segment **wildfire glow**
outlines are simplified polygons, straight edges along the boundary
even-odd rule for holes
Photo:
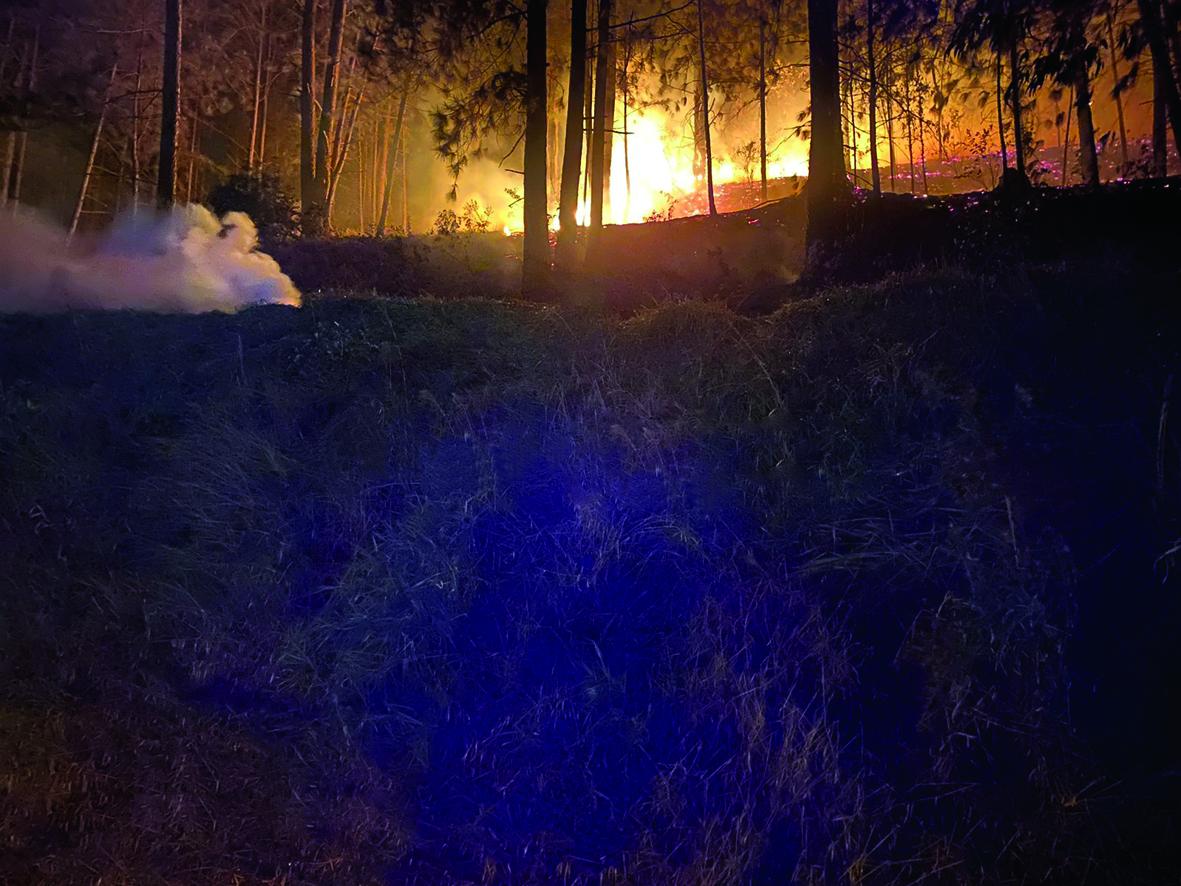
[[[656,109],[628,110],[626,144],[621,132],[624,128],[621,112],[615,123],[609,194],[604,211],[604,221],[611,225],[639,223],[666,212],[673,216],[691,214],[695,209],[677,210],[677,201],[705,190],[705,175],[695,175],[693,168],[694,150],[692,133],[688,126]],[[768,178],[782,178],[807,175],[806,145],[800,141],[786,146],[795,153],[768,159]],[[753,169],[741,167],[734,157],[714,157],[714,182],[716,186],[758,178],[757,157]],[[521,207],[518,203],[505,216],[502,232],[507,236],[522,230]],[[575,216],[580,227],[590,224],[590,201],[581,199]],[[550,229],[560,229],[555,205],[551,214]]]

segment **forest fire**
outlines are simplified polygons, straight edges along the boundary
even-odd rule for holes
[[[1181,386],[1181,0],[10,0],[0,3],[0,884],[226,884],[460,886],[1167,884],[1181,873]]]
[[[681,217],[700,214],[698,206],[707,185],[704,171],[695,171],[695,148],[692,121],[680,121],[674,116],[651,108],[640,111],[629,111],[625,125],[621,111],[615,124],[617,134],[604,210],[604,222],[613,225],[636,224],[655,219]],[[806,142],[798,139],[783,142],[767,160],[768,179],[786,179],[807,176]],[[746,156],[745,165],[730,156],[715,162],[713,175],[715,186],[758,182],[758,157]],[[506,237],[523,231],[521,206],[515,203],[507,207],[498,222]],[[583,197],[578,202],[576,218],[579,227],[588,227],[591,221],[590,199]],[[555,204],[551,208],[549,229],[555,233],[561,229]]]

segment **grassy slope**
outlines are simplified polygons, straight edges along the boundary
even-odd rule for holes
[[[80,316],[0,320],[0,881],[148,881],[421,882],[781,882],[784,877],[875,882],[1057,880],[1159,878],[1171,817],[1157,769],[1172,765],[1177,736],[1162,725],[1174,674],[1158,670],[1177,624],[1176,581],[1162,586],[1154,561],[1176,535],[1176,432],[1165,429],[1163,494],[1156,475],[1161,387],[1178,357],[1145,293],[1176,285],[1084,270],[978,281],[949,272],[826,293],[756,322],[714,306],[672,305],[626,321],[485,302],[314,302],[304,310],[256,309],[235,317]]]

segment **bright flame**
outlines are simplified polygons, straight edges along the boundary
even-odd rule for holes
[[[678,212],[675,204],[684,198],[705,192],[705,175],[694,175],[694,151],[691,123],[670,116],[655,108],[638,111],[628,108],[626,149],[622,111],[618,112],[612,151],[610,187],[603,220],[609,224],[641,223],[656,215],[667,213],[674,215],[698,214],[696,208],[684,207]],[[768,158],[768,177],[772,179],[805,176],[807,172],[806,142],[796,141],[783,146],[792,154]],[[735,158],[714,155],[714,185],[759,180],[757,156],[752,167],[741,167]],[[506,235],[521,231],[521,208],[518,203],[507,214],[503,227]],[[576,214],[577,225],[585,227],[590,223],[590,201],[580,199]],[[556,206],[551,216],[550,227],[554,232],[560,228]]]
[[[670,149],[676,135],[669,131],[668,119],[654,110],[628,114],[626,144],[623,136],[617,136],[613,143],[609,203],[605,216],[608,223],[621,224],[642,222],[654,214],[665,211],[673,201],[696,191],[691,138],[685,151]],[[580,206],[579,224],[589,223],[589,213]],[[616,126],[622,130],[622,120]]]

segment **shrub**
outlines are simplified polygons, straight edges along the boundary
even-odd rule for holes
[[[283,186],[276,175],[265,173],[257,175],[238,172],[222,183],[213,188],[208,197],[208,205],[220,216],[232,211],[244,212],[254,220],[263,243],[273,243],[292,239],[300,233],[300,220],[296,200]]]

